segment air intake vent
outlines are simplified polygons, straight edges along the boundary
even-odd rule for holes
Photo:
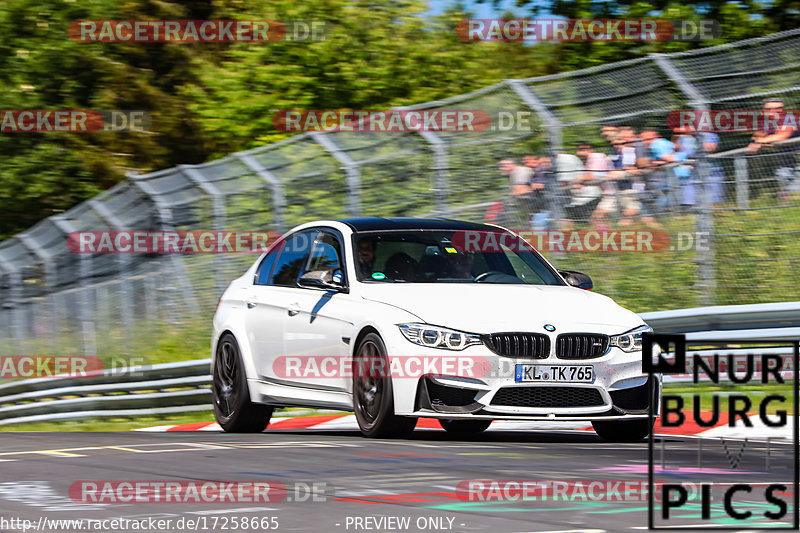
[[[550,340],[547,335],[532,333],[522,333],[511,332],[507,333],[496,333],[488,335],[486,343],[492,351],[502,356],[538,359],[544,359],[548,357],[550,352]]]
[[[584,387],[506,387],[500,389],[493,398],[491,405],[503,406],[524,407],[557,408],[602,406],[604,402],[600,393],[597,389]]]
[[[557,337],[556,344],[556,357],[563,359],[589,359],[602,356],[607,351],[609,344],[609,338],[607,335],[595,334],[562,334]]]
[[[475,402],[476,389],[463,389],[441,385],[431,380],[427,380],[427,387],[430,400],[433,406],[467,406]]]

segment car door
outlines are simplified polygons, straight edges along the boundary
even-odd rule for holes
[[[346,269],[343,260],[344,243],[340,233],[334,230],[321,230],[316,236],[306,265],[301,273],[324,270],[332,272],[332,277],[345,288],[341,291],[308,287],[302,287],[294,293],[295,298],[290,305],[298,312],[287,314],[284,333],[284,353],[289,357],[293,357],[301,362],[302,374],[297,380],[311,388],[341,391],[349,391],[349,346],[345,340],[350,334],[352,327],[352,298],[347,291]]]
[[[284,331],[286,318],[295,311],[297,287],[296,281],[308,259],[317,230],[306,230],[288,236],[276,249],[265,256],[258,270],[246,302],[246,326],[256,368],[259,378],[271,382],[282,382],[287,380],[276,363],[284,353]]]

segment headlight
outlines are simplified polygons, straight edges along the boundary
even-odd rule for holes
[[[478,335],[425,324],[412,323],[408,324],[397,324],[403,335],[411,342],[422,346],[453,350],[462,350],[468,346],[482,343],[480,336]]]
[[[642,333],[653,331],[651,327],[643,325],[622,334],[610,337],[610,346],[619,348],[623,351],[628,353],[642,350]]]

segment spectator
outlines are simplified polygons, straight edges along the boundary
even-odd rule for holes
[[[587,177],[586,172],[586,167],[578,156],[564,153],[559,153],[556,158],[557,179],[559,183],[567,193],[568,202],[564,207],[566,219],[561,223],[566,230],[571,226],[571,222],[577,220],[588,220],[600,200],[601,193],[600,188],[593,184],[586,184]]]
[[[673,170],[679,181],[680,191],[680,206],[684,209],[689,209],[693,207],[697,204],[697,174],[692,165],[686,164],[675,166]],[[677,130],[678,135],[674,137],[675,155],[676,160],[682,161],[695,158],[697,151],[697,142],[694,135],[694,129],[691,125],[687,125],[683,129]]]
[[[604,139],[610,144],[613,139],[619,137],[619,128],[615,126],[607,125],[601,126],[601,134]]]
[[[636,149],[633,145],[633,131],[628,129],[628,137],[624,136],[623,129],[620,129],[619,135],[611,139],[612,147],[612,152],[609,157],[613,169],[608,175],[608,180],[613,180],[617,193],[617,202],[622,215],[620,225],[626,226],[631,224],[630,218],[638,215],[641,210],[641,203],[638,198],[638,193],[634,188],[634,177],[639,174],[636,165]]]
[[[627,147],[634,147],[635,165],[627,168],[627,173],[631,178],[631,192],[622,195],[624,203],[629,197],[631,209],[628,209],[630,216],[635,216],[635,211],[640,212],[642,222],[648,226],[656,228],[661,226],[655,221],[651,201],[652,191],[647,188],[645,175],[643,171],[649,165],[649,148],[641,138],[637,137],[635,130],[631,127],[620,127],[620,133]],[[621,224],[628,225],[629,221],[622,219]],[[623,214],[627,208],[623,206]]]
[[[528,194],[531,190],[530,183],[533,172],[529,167],[520,165],[511,159],[505,159],[500,161],[500,168],[503,174],[509,177],[509,183],[512,196],[522,196]]]
[[[524,156],[523,163],[532,170],[530,185],[531,191],[529,195],[529,208],[532,214],[531,221],[531,225],[534,231],[542,231],[547,229],[550,219],[550,211],[545,189],[550,170],[550,158],[546,157]]]
[[[612,167],[606,155],[593,149],[590,144],[584,142],[579,145],[577,155],[585,160],[586,173],[584,182],[590,184],[583,187],[597,187],[600,199],[591,215],[592,219],[599,230],[607,230],[607,224],[601,221],[607,219],[609,215],[617,211],[616,192],[613,180],[608,175]]]
[[[763,147],[770,146],[774,143],[785,140],[797,134],[797,127],[784,123],[786,112],[784,108],[784,102],[778,98],[770,98],[763,104],[763,113],[766,120],[765,123],[768,127],[763,130],[759,130],[754,133],[746,150],[749,153],[756,153]]]
[[[710,160],[710,172],[706,186],[706,190],[709,195],[709,202],[713,207],[717,207],[723,202],[724,174],[721,165],[717,160]],[[702,132],[700,136],[705,154],[709,154],[715,152],[718,148],[719,142],[719,138],[718,134],[711,132]]]
[[[750,143],[746,149],[747,153],[754,154],[766,147],[772,147],[776,155],[760,162],[765,173],[775,177],[779,185],[778,197],[783,201],[786,197],[789,190],[796,186],[791,182],[795,180],[795,163],[794,146],[773,147],[774,143],[782,141],[798,135],[798,129],[796,125],[796,116],[794,121],[787,121],[783,101],[778,98],[771,98],[764,102],[763,109],[766,129],[757,131],[753,135]]]
[[[673,143],[662,137],[658,132],[651,130],[642,131],[642,141],[648,149],[648,153],[643,165],[651,171],[646,182],[645,193],[646,201],[649,201],[654,209],[665,211],[671,206],[670,193],[674,180],[674,173],[669,169],[660,169],[663,165],[677,162]]]
[[[511,201],[515,211],[523,220],[527,221],[530,216],[530,208],[529,208],[531,189],[530,185],[533,172],[529,167],[521,165],[510,159],[505,159],[500,162],[500,168],[504,175],[508,176],[511,196]]]

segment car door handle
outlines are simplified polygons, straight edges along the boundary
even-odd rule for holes
[[[246,304],[247,308],[250,309],[255,308],[257,304],[256,303],[251,301],[247,301]]]
[[[300,313],[300,308],[299,304],[295,303],[294,304],[290,304],[287,309],[288,315],[291,316],[295,316]]]

